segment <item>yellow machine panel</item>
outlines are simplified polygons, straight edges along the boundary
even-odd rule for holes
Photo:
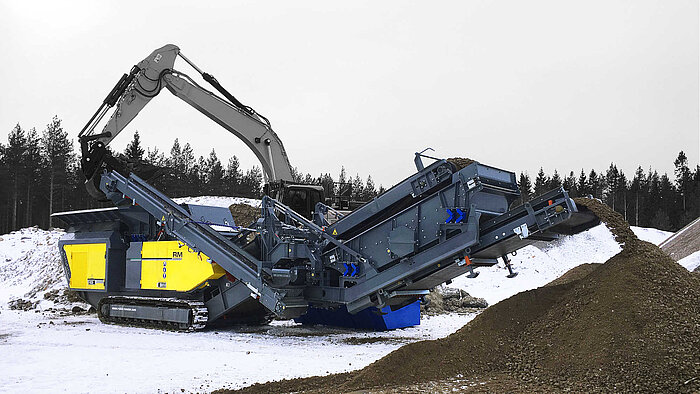
[[[141,253],[141,289],[148,289],[182,291],[188,291],[194,289],[207,280],[219,278],[227,273],[220,266],[211,263],[209,257],[201,253],[194,252],[181,242],[177,241],[155,241],[151,242],[143,242]]]
[[[94,243],[92,244],[72,244],[64,245],[64,249],[70,270],[70,276],[69,287],[75,289],[105,289],[106,248],[106,243]]]

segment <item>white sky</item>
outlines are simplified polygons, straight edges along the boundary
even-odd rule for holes
[[[440,157],[463,156],[512,171],[558,171],[604,169],[613,161],[630,175],[639,164],[671,173],[678,151],[685,150],[693,167],[699,158],[699,1],[455,1],[451,2],[403,1],[302,2],[54,1],[0,1],[0,142],[16,123],[42,130],[56,113],[74,138],[122,74],[158,47],[173,42],[201,68],[210,73],[243,102],[268,117],[284,143],[292,164],[304,172],[338,174],[342,163],[350,174],[371,175],[386,187],[413,173],[413,153],[432,146]],[[206,155],[213,146],[224,163],[234,153],[246,168],[258,163],[252,153],[232,135],[164,90],[112,144],[121,151],[138,128],[146,146],[168,152],[175,137],[194,145],[196,155]],[[191,75],[196,74],[181,60],[175,67]]]

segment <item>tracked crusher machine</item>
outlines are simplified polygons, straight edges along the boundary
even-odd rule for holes
[[[415,153],[416,172],[356,210],[343,215],[327,205],[321,187],[291,183],[291,168],[283,145],[264,117],[238,101],[210,75],[201,71],[172,44],[154,51],[120,80],[79,135],[82,152],[81,162],[88,189],[95,198],[113,203],[115,207],[53,214],[67,225],[67,232],[58,243],[69,287],[94,306],[103,322],[193,331],[209,325],[241,322],[260,323],[276,318],[331,324],[341,315],[358,327],[369,327],[361,316],[373,316],[384,321],[378,328],[392,328],[416,324],[417,303],[431,288],[464,274],[476,276],[475,268],[494,265],[500,257],[512,273],[508,255],[536,241],[549,241],[590,228],[600,221],[590,212],[576,205],[563,189],[553,190],[520,206],[511,207],[520,194],[514,173],[474,162],[461,169],[451,162]],[[245,142],[261,161],[267,182],[257,222],[237,224],[227,208],[176,203],[139,176],[139,163],[125,163],[109,153],[106,146],[163,87],[193,106]],[[179,55],[224,97],[208,91],[172,66]],[[93,133],[96,126],[112,106],[117,106],[101,133]],[[411,309],[411,318],[390,322],[387,316]],[[340,219],[329,221],[330,213]]]

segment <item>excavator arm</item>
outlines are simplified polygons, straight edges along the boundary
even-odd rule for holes
[[[293,180],[291,166],[283,145],[265,117],[256,113],[252,108],[244,105],[222,87],[214,77],[202,71],[181,53],[176,45],[167,45],[155,51],[132,68],[129,74],[124,74],[90,120],[79,134],[82,153],[81,163],[84,175],[90,184],[105,166],[118,167],[115,159],[109,155],[106,147],[164,87],[172,93],[241,139],[254,153],[262,165],[265,177],[268,182]],[[224,99],[202,87],[185,74],[174,70],[174,63],[178,56],[185,60],[210,84],[226,98]],[[116,108],[100,134],[94,133],[96,126],[109,110],[116,104]]]

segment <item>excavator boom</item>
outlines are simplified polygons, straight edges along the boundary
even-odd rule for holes
[[[176,45],[167,45],[156,50],[132,68],[131,72],[123,76],[79,135],[83,151],[83,169],[88,180],[93,177],[104,160],[105,148],[139,113],[164,87],[172,93],[242,140],[254,153],[261,163],[266,180],[272,182],[281,180],[292,181],[292,169],[282,142],[272,129],[267,119],[257,113],[251,108],[244,105],[222,87],[212,75],[203,72],[181,53]],[[189,64],[208,82],[228,99],[222,98],[202,87],[188,76],[174,69],[175,60],[179,55]],[[100,134],[93,134],[96,126],[109,109],[115,104],[116,108]]]

